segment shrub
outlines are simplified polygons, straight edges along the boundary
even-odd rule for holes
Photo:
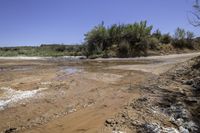
[[[170,35],[169,34],[165,34],[161,36],[160,42],[164,44],[168,44],[171,43],[171,39],[172,40]]]
[[[133,57],[134,56],[147,56],[147,51],[149,46],[148,45],[147,39],[146,41],[145,39],[135,44],[134,49]]]
[[[53,49],[58,52],[64,52],[66,48],[65,47],[64,45],[56,45],[58,46],[54,46]]]
[[[123,58],[128,57],[129,53],[129,43],[126,41],[122,41],[119,45],[118,52],[117,53],[118,57],[122,57]]]
[[[85,34],[85,39],[87,47],[88,54],[91,55],[97,52],[103,51],[107,49],[108,47],[108,32],[103,23],[99,25],[94,27],[92,30]]]
[[[152,37],[154,37],[158,39],[159,41],[161,39],[162,35],[159,29],[157,29],[152,35]]]
[[[185,39],[174,39],[173,38],[172,45],[177,48],[182,48],[186,47],[186,43]]]
[[[184,29],[178,28],[177,28],[175,32],[174,38],[172,42],[172,45],[177,48],[185,48],[194,49],[194,43],[193,39],[194,37],[194,33],[189,31],[186,32]]]
[[[148,26],[146,21],[142,21],[138,23],[128,24],[124,25],[126,24],[113,25],[109,28],[110,27],[107,28],[102,24],[94,27],[93,29],[86,34],[85,35],[85,43],[87,48],[86,51],[87,56],[89,56],[95,54],[102,54],[106,56],[107,56],[108,51],[112,48],[112,45],[117,44],[118,44],[117,52],[119,56],[122,56],[122,53],[126,54],[124,56],[124,57],[129,56],[127,55],[131,56],[133,51],[134,51],[135,44],[136,44],[145,39],[150,37],[151,35],[152,26]],[[125,42],[122,41],[124,40]]]
[[[147,40],[148,42],[149,49],[154,50],[158,50],[159,42],[159,41],[156,37],[152,37]]]
[[[186,35],[186,34],[185,30],[178,27],[175,31],[174,38],[178,40],[185,39]]]

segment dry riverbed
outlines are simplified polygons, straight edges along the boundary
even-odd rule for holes
[[[77,133],[86,132],[90,133],[99,132],[110,132],[114,129],[105,127],[105,122],[108,118],[115,117],[121,111],[123,111],[126,103],[130,103],[134,99],[138,99],[144,96],[144,91],[140,89],[141,84],[145,84],[151,80],[156,78],[161,74],[169,70],[177,64],[185,61],[200,54],[198,53],[194,53],[192,54],[175,55],[138,58],[133,59],[85,60],[70,60],[72,61],[62,60],[57,61],[54,59],[36,59],[32,60],[26,58],[26,60],[20,59],[11,59],[1,58],[0,63],[0,132],[5,133],[17,132],[28,133]]]

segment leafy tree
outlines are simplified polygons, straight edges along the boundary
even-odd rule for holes
[[[173,46],[180,48],[188,48],[192,49],[194,48],[193,43],[194,33],[189,31],[185,31],[184,29],[178,28],[177,28],[175,32],[174,39],[172,45],[173,43]]]
[[[193,32],[187,31],[186,34],[186,47],[192,49],[196,48],[195,47],[195,42],[193,40],[195,36]]]
[[[178,27],[175,32],[174,38],[180,40],[180,39],[184,39],[186,36],[186,31],[185,30]]]
[[[141,41],[145,40],[150,37],[152,28],[154,27],[152,26],[147,26],[147,21],[142,21],[139,23],[129,24],[124,27],[124,34],[123,39],[129,42],[131,51],[133,52],[136,47],[139,47],[134,45],[137,45],[135,44],[139,45]],[[137,50],[141,50],[143,49],[139,49]]]
[[[103,23],[99,25],[94,27],[91,31],[86,34],[85,35],[85,40],[87,44],[87,50],[89,54],[97,53],[106,49],[108,45],[107,38],[108,40],[108,34],[107,30],[104,25]]]
[[[188,40],[192,40],[195,36],[193,32],[187,31],[186,34],[186,39]]]
[[[109,28],[108,29],[109,38],[109,42],[111,45],[115,44],[119,44],[122,39],[123,29],[124,25],[120,25],[114,24]]]
[[[147,21],[142,21],[138,23],[129,24],[125,24],[127,25],[121,24],[117,25],[115,24],[110,27],[106,28],[103,24],[103,23],[97,26],[96,26],[90,31],[86,34],[85,35],[85,41],[87,48],[86,53],[89,55],[97,54],[102,55],[100,54],[105,53],[107,56],[107,52],[111,47],[112,49],[112,45],[117,45],[119,52],[124,51],[125,47],[123,43],[123,46],[121,43],[124,41],[126,41],[126,46],[128,43],[128,47],[129,55],[134,55],[135,49],[142,50],[143,46],[143,44],[141,44],[141,48],[139,45],[138,47],[139,41],[140,42],[147,39],[151,36],[151,31],[153,26],[147,26]],[[137,47],[136,45],[137,43]]]

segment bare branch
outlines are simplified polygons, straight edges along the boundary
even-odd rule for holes
[[[190,24],[196,27],[199,27],[200,25],[200,9],[199,0],[196,0],[194,5],[193,6],[194,11],[192,11],[189,13],[193,16],[192,19],[188,19]]]

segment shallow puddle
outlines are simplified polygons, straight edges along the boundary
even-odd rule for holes
[[[68,67],[64,69],[64,72],[70,75],[73,74],[78,73],[76,72],[81,72],[82,70],[82,69],[75,67]]]

